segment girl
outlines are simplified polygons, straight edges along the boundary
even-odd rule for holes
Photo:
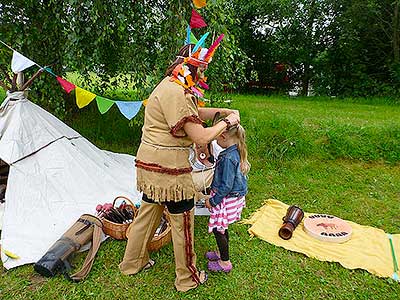
[[[244,197],[247,193],[247,180],[246,175],[250,169],[250,165],[247,159],[247,148],[245,142],[245,131],[241,125],[229,126],[227,130],[217,137],[217,143],[222,147],[226,149],[219,154],[213,180],[211,187],[211,193],[210,198],[206,200],[206,206],[210,209],[209,232],[214,234],[219,251],[212,251],[205,253],[208,260],[208,270],[217,272],[219,271],[230,272],[232,267],[229,257],[229,242],[228,225],[240,219],[241,213],[245,203]]]

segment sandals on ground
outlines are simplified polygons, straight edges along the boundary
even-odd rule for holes
[[[213,272],[223,272],[227,273],[231,271],[233,267],[232,264],[227,265],[229,266],[224,266],[219,263],[219,261],[209,261],[207,265],[209,270]]]
[[[146,270],[150,269],[151,268],[155,265],[155,261],[151,259],[149,259],[149,261],[144,265],[143,269]]]
[[[199,284],[201,285],[205,284],[208,279],[208,275],[206,271],[202,270],[198,272],[198,275],[200,282]]]

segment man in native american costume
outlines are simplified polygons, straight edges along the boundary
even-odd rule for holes
[[[178,291],[185,291],[195,288],[207,280],[207,274],[203,271],[199,271],[196,266],[196,255],[194,249],[194,204],[198,193],[195,188],[191,173],[192,169],[188,159],[190,150],[193,144],[206,144],[210,142],[230,126],[238,124],[240,120],[238,111],[227,109],[222,109],[199,107],[199,97],[202,97],[202,88],[208,88],[203,74],[223,37],[223,34],[215,41],[209,49],[202,47],[208,32],[195,45],[188,42],[180,51],[172,65],[167,69],[166,76],[157,86],[149,97],[145,109],[145,116],[141,143],[136,157],[137,177],[137,189],[144,193],[137,217],[127,232],[128,240],[123,260],[119,266],[123,274],[130,275],[138,273],[141,269],[150,267],[155,263],[150,258],[147,248],[159,223],[165,207],[167,208],[170,218],[176,269],[176,275],[175,286]],[[227,117],[220,122],[209,128],[203,127],[203,120],[212,119],[217,112]]]

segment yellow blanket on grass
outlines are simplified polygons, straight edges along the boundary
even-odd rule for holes
[[[256,236],[270,243],[284,248],[293,251],[299,252],[322,261],[331,261],[338,262],[347,269],[355,269],[359,268],[381,277],[388,277],[393,278],[394,272],[394,267],[391,249],[388,235],[382,230],[367,226],[363,226],[350,221],[346,221],[351,225],[353,231],[351,239],[341,244],[320,241],[309,236],[303,229],[303,221],[299,224],[290,240],[284,240],[279,237],[278,232],[282,224],[282,217],[286,215],[288,205],[273,199],[268,199],[265,204],[248,219],[243,221],[243,223],[253,225],[248,230],[251,235]],[[400,234],[392,234],[392,240],[398,262],[400,257]],[[305,213],[306,218],[311,213]],[[400,276],[399,271],[396,275]]]

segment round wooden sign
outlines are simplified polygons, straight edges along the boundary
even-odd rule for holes
[[[306,233],[313,237],[322,241],[332,242],[337,243],[342,243],[350,239],[352,234],[352,229],[350,225],[345,221],[337,217],[331,215],[319,214],[313,214],[304,219],[304,229]]]

